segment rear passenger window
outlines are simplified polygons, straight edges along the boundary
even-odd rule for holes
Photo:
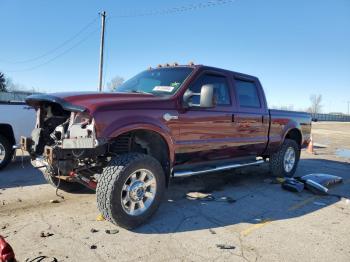
[[[260,108],[261,106],[256,86],[253,82],[241,80],[236,79],[235,82],[236,91],[238,96],[239,103],[241,107],[249,107]]]

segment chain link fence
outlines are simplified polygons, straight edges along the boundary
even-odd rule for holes
[[[350,115],[336,114],[323,114],[317,113],[319,114],[311,114],[312,118],[317,121],[331,121],[346,122],[350,122]]]

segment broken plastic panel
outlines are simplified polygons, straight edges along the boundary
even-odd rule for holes
[[[282,188],[284,188],[286,190],[293,192],[299,192],[303,191],[304,187],[304,183],[301,182],[293,178],[286,178],[282,184]]]
[[[343,179],[342,177],[332,175],[328,174],[316,173],[314,174],[310,174],[303,176],[299,178],[300,181],[305,182],[308,180],[310,180],[319,184],[325,187],[334,184],[341,183]]]
[[[335,184],[340,183],[343,181],[342,177],[326,174],[316,173],[318,174],[310,174],[300,177],[296,178],[286,178],[286,179],[282,184],[282,188],[283,188],[289,191],[296,192],[301,192],[304,188],[304,187],[316,194],[321,194],[323,195],[328,194],[328,190],[327,186]]]

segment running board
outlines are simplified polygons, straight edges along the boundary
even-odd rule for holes
[[[179,171],[175,171],[173,176],[176,177],[183,177],[201,174],[214,172],[221,171],[238,168],[248,166],[258,165],[263,163],[266,161],[262,160],[259,160],[254,162],[241,164],[233,164],[218,166],[214,168],[205,169],[201,170],[194,171],[188,170]]]

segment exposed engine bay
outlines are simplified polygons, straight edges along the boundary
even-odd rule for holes
[[[31,138],[22,138],[22,147],[30,153],[32,160],[32,164],[43,172],[50,173],[51,176],[58,177],[68,180],[71,179],[76,180],[79,172],[79,176],[85,176],[90,179],[97,173],[101,173],[103,168],[106,164],[106,157],[101,157],[105,155],[107,148],[106,144],[102,143],[96,139],[94,121],[88,112],[74,112],[63,109],[60,104],[51,102],[44,102],[36,107],[37,111],[37,116],[35,128],[32,132]]]

